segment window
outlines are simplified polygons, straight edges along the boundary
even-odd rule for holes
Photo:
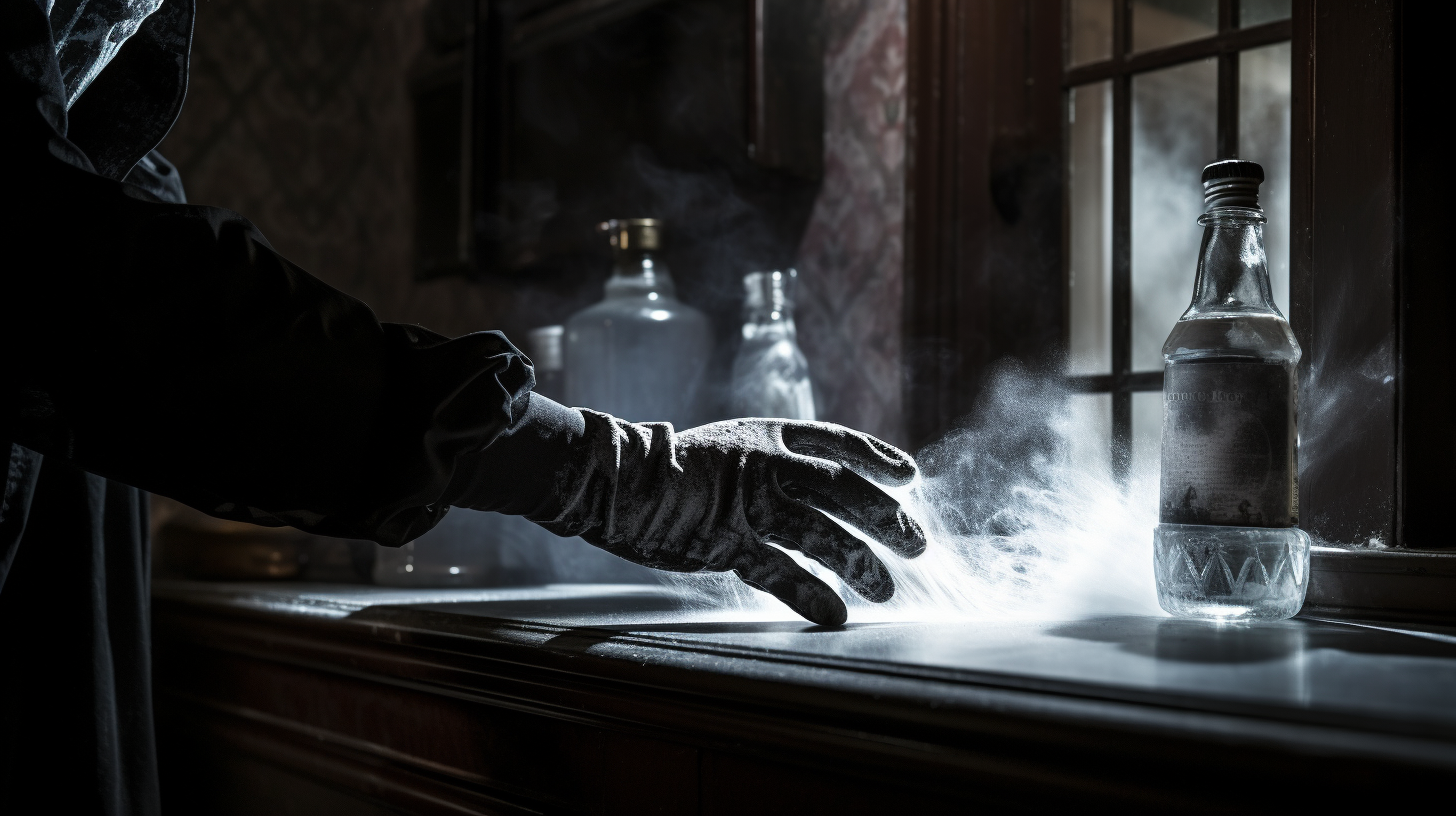
[[[1067,284],[1068,375],[1081,410],[1104,415],[1109,468],[1120,477],[1156,463],[1160,441],[1163,340],[1189,301],[1201,230],[1195,221],[1202,210],[1200,171],[1211,160],[1240,157],[1261,163],[1267,176],[1260,195],[1269,218],[1266,240],[1276,301],[1288,315],[1290,271],[1291,22],[1289,0],[1067,0],[1063,82],[1065,93],[1065,269]]]
[[[909,105],[905,288],[906,407],[913,444],[929,443],[973,409],[999,359],[1035,365],[1068,349],[1081,408],[1102,415],[1105,438],[1088,441],[1120,475],[1156,476],[1159,441],[1160,344],[1189,299],[1198,246],[1199,170],[1206,161],[1234,154],[1265,164],[1269,247],[1279,302],[1302,346],[1300,402],[1300,524],[1322,544],[1313,557],[1309,609],[1324,614],[1453,620],[1454,565],[1448,515],[1453,475],[1456,334],[1451,327],[1449,135],[1439,94],[1447,80],[1442,7],[1381,0],[1359,3],[1097,0],[967,3],[956,0],[917,0],[909,5]]]

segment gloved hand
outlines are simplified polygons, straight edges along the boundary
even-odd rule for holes
[[[908,455],[867,435],[828,423],[759,419],[731,420],[676,433],[667,423],[632,424],[597,412],[565,408],[534,394],[524,421],[480,454],[462,461],[455,505],[522,514],[562,536],[576,535],[623,558],[654,568],[683,572],[732,571],[748,584],[774,595],[803,617],[826,626],[844,623],[848,610],[834,591],[768,542],[795,549],[830,568],[862,597],[880,603],[894,595],[893,578],[867,546],[818,511],[837,516],[904,557],[917,557],[927,546],[922,531],[894,500],[870,481],[899,486],[913,479],[917,467]]]

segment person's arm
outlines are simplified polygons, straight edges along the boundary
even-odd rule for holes
[[[6,263],[0,277],[0,437],[224,517],[401,545],[428,529],[452,505],[522,514],[561,534],[576,534],[622,557],[660,569],[732,571],[814,621],[836,625],[846,618],[843,601],[769,542],[797,549],[832,568],[861,595],[876,602],[891,597],[894,582],[871,550],[819,512],[834,514],[908,557],[925,549],[923,533],[892,499],[865,479],[903,485],[916,474],[911,457],[869,437],[827,424],[742,420],[676,432],[666,424],[633,424],[532,396],[533,374],[525,358],[497,332],[447,340],[418,328],[380,324],[366,306],[321,283],[276,254],[249,222],[226,210],[163,203],[140,188],[101,176],[66,138],[54,80],[26,69],[22,0],[0,0],[0,39],[11,62],[0,68],[0,111],[4,111],[12,216],[2,222]]]
[[[533,380],[526,359],[498,333],[482,333],[450,341],[418,328],[380,324],[366,306],[314,279],[275,253],[246,221],[228,211],[154,203],[131,197],[120,185],[57,162],[46,189],[26,201],[46,216],[7,233],[9,264],[0,286],[0,310],[6,362],[0,434],[45,454],[67,457],[88,470],[176,498],[215,515],[264,523],[284,523],[325,534],[403,543],[427,529],[446,509],[439,500],[460,452],[484,447],[512,423]]]
[[[518,418],[534,380],[527,360],[497,332],[448,340],[416,327],[381,324],[364,304],[327,286],[278,255],[247,220],[226,210],[164,203],[137,187],[99,175],[64,135],[64,108],[44,58],[48,40],[45,18],[21,0],[5,0],[0,85],[7,205],[0,236],[0,436],[103,475],[184,501],[210,514],[265,524],[287,524],[324,534],[402,544],[432,526],[448,508],[442,500],[460,452],[481,450]]]

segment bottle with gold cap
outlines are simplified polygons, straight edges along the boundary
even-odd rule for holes
[[[671,421],[679,430],[705,421],[703,381],[713,346],[710,325],[704,313],[677,300],[672,278],[661,259],[662,223],[659,219],[637,218],[606,221],[599,228],[608,237],[614,252],[614,272],[606,284],[605,300],[570,317],[565,326],[566,403],[602,411],[632,421]]]

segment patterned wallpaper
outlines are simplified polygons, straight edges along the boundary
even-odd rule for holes
[[[181,117],[160,149],[179,166],[191,201],[234,209],[253,219],[280,252],[331,284],[369,303],[383,319],[416,323],[449,335],[495,327],[512,304],[512,291],[501,283],[471,284],[460,279],[412,282],[411,113],[406,76],[423,43],[422,14],[427,0],[198,0],[190,93]],[[823,418],[860,428],[892,441],[903,440],[899,358],[904,177],[906,0],[827,0],[825,180],[797,257],[802,281],[797,315],[803,348],[810,361]]]
[[[906,43],[906,0],[827,0],[825,179],[798,254],[801,294],[796,316],[801,341],[815,381],[821,417],[867,431],[895,444],[904,442],[900,365],[905,167]]]
[[[451,336],[490,327],[508,301],[507,293],[455,279],[418,284],[412,281],[412,113],[407,88],[408,68],[423,45],[422,14],[427,0],[308,0],[198,0],[189,95],[179,121],[159,149],[178,165],[191,202],[233,208],[253,220],[279,251],[321,279],[367,302],[385,320],[418,323]]]

